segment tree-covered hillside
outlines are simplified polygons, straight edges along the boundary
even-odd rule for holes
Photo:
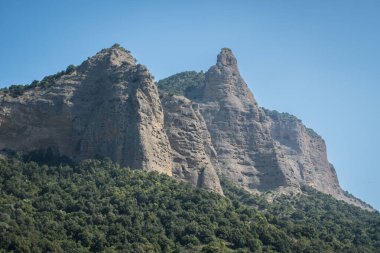
[[[181,95],[193,100],[199,99],[200,93],[204,85],[205,79],[205,74],[203,71],[199,72],[193,71],[186,71],[171,76],[163,79],[157,82],[158,87],[160,92],[173,95]]]
[[[0,252],[379,252],[380,216],[376,213],[370,213],[337,201],[327,196],[308,189],[305,195],[284,197],[280,197],[270,204],[262,197],[253,196],[235,187],[227,181],[223,181],[226,197],[193,188],[189,185],[177,182],[170,177],[153,172],[136,171],[121,167],[108,160],[89,160],[76,165],[44,165],[31,161],[26,161],[17,155],[8,157],[0,156]]]
[[[224,193],[234,203],[243,204],[255,207],[264,214],[268,222],[283,231],[297,242],[301,249],[299,252],[380,252],[380,214],[377,212],[372,212],[366,211],[342,201],[339,201],[308,186],[302,186],[303,193],[288,195],[276,195],[272,196],[273,200],[270,203],[266,201],[266,196],[257,196],[250,194],[244,190],[223,179],[222,182]],[[270,192],[266,195],[272,195]]]

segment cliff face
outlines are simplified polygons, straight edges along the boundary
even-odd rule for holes
[[[306,127],[294,116],[264,109],[258,106],[253,95],[240,75],[236,59],[230,49],[224,48],[218,56],[216,64],[205,73],[185,72],[159,82],[160,97],[152,76],[145,66],[137,64],[129,52],[116,45],[99,53],[84,62],[79,66],[46,78],[37,85],[24,89],[22,94],[13,95],[5,91],[0,91],[0,150],[7,149],[25,152],[49,148],[76,161],[98,157],[108,157],[124,166],[141,169],[158,171],[190,183],[197,187],[223,194],[219,179],[221,175],[251,192],[275,191],[279,192],[300,191],[301,185],[306,184],[320,191],[359,206],[366,207],[362,202],[345,194],[340,187],[334,168],[327,160],[326,147],[322,138]]]
[[[195,186],[207,189],[222,194],[222,189],[220,185],[219,178],[216,170],[219,166],[216,157],[216,153],[211,142],[211,138],[207,129],[206,124],[199,110],[199,105],[182,96],[163,95],[162,99],[165,115],[165,127],[171,146],[173,153],[173,175],[177,178],[189,182]]]
[[[125,166],[159,171],[171,175],[172,160],[170,146],[164,130],[163,113],[157,90],[151,75],[143,65],[137,65],[134,59],[129,53],[116,45],[107,50],[103,50],[83,63],[72,72],[55,77],[48,83],[48,87],[38,87],[28,90],[22,95],[14,98],[4,93],[0,94],[0,150],[5,148],[21,151],[50,148],[75,160],[98,157],[109,157]]]
[[[325,141],[311,129],[306,128],[299,119],[291,115],[284,113],[279,113],[275,111],[264,110],[270,120],[270,132],[273,139],[280,147],[279,149],[288,170],[293,171],[294,180],[302,184],[308,185],[320,191],[333,196],[338,199],[343,200],[354,205],[363,206],[363,204],[357,199],[347,196],[341,188],[339,184],[336,172],[332,164],[328,161]]]
[[[294,175],[298,181],[302,182],[327,193],[332,194],[338,193],[340,189],[337,177],[334,169],[327,159],[325,142],[321,137],[307,129],[298,118],[289,118],[282,116],[285,114],[275,113],[266,110],[267,113],[271,119],[270,126],[272,138],[280,144],[281,150],[287,163],[289,168],[295,171]]]

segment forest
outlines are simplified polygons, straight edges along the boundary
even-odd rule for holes
[[[361,210],[305,187],[303,194],[288,196],[278,196],[271,203],[266,200],[265,195],[253,195],[236,187],[226,180],[222,181],[225,196],[221,196],[177,181],[167,176],[152,172],[123,168],[107,159],[99,160],[87,160],[80,163],[56,163],[41,160],[33,161],[30,156],[14,154],[0,156],[0,252],[322,252],[364,252],[376,252],[380,245],[380,214]]]

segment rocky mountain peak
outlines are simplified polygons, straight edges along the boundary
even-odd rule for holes
[[[237,61],[231,49],[227,48],[222,48],[221,51],[217,57],[217,63],[208,70],[206,74],[206,82],[203,98],[208,101],[214,101],[223,102],[233,106],[242,108],[245,107],[251,107],[251,104],[256,104],[253,95],[244,80],[240,75],[237,64]]]
[[[237,69],[237,61],[231,49],[227,48],[222,48],[221,51],[217,57],[217,65],[220,67],[225,66],[232,67],[236,67]]]
[[[136,60],[131,54],[131,52],[122,47],[118,44],[114,44],[113,46],[109,48],[103,49],[93,56],[89,58],[80,65],[81,70],[90,70],[96,67],[97,68],[106,69],[110,68],[119,67],[123,65],[126,66],[136,66]]]

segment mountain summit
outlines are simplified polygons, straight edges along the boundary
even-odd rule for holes
[[[217,57],[217,65],[220,66],[225,66],[236,67],[237,69],[237,61],[231,49],[227,48],[222,48],[220,53]]]
[[[98,157],[108,157],[122,165],[137,169],[158,171],[201,188],[223,194],[219,178],[224,177],[238,186],[255,193],[270,191],[282,193],[300,192],[302,185],[307,185],[336,198],[364,208],[370,208],[360,201],[348,195],[340,188],[334,168],[327,159],[325,142],[319,135],[304,126],[300,120],[293,116],[259,107],[238,69],[237,60],[230,49],[223,48],[217,58],[217,62],[206,73],[184,72],[154,83],[153,77],[145,66],[137,64],[131,53],[116,44],[110,48],[104,49],[77,67],[70,66],[66,71],[45,78],[41,81],[25,87],[18,87],[16,92],[11,88],[0,92],[0,148],[27,153],[47,149],[56,154],[63,155],[75,161]]]
[[[81,67],[85,69],[86,68],[95,67],[102,68],[102,67],[106,69],[111,66],[118,67],[124,64],[125,65],[133,66],[136,65],[136,61],[129,51],[125,49],[118,44],[114,44],[111,48],[104,49],[99,52],[94,56],[85,61],[81,64]]]
[[[241,77],[238,68],[236,59],[231,50],[227,48],[223,48],[217,57],[217,63],[208,70],[206,74],[206,80],[204,92],[203,96],[204,100],[211,101],[224,101],[229,104],[238,106],[243,107],[248,105],[241,104],[247,102],[250,104],[255,103],[253,96],[249,89],[247,85]]]

